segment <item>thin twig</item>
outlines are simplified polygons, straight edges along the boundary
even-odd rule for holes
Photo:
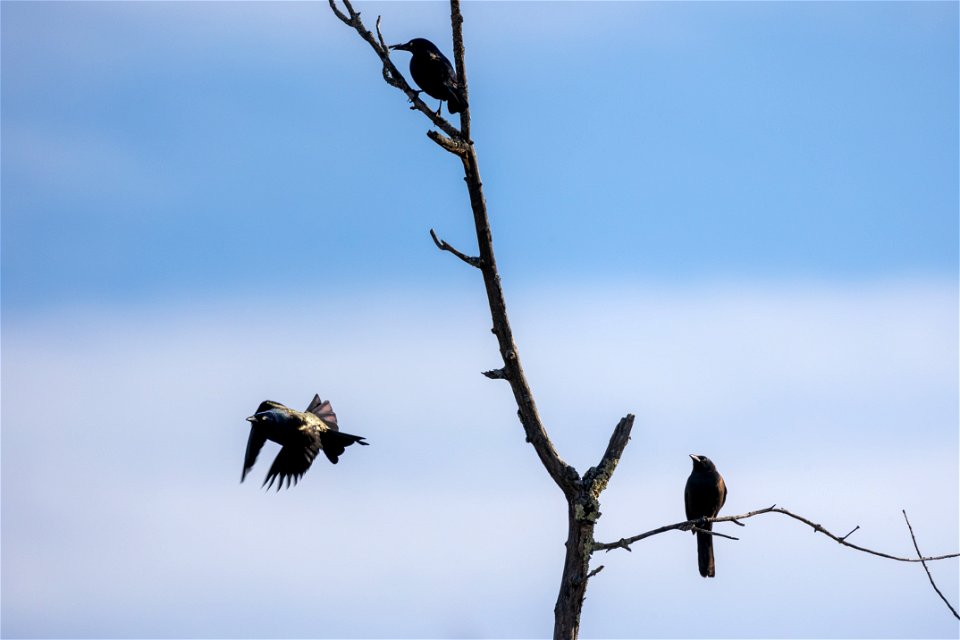
[[[787,510],[773,506],[738,515],[679,522],[626,538],[622,538],[615,543],[593,543],[593,550],[602,550],[623,549],[636,542],[668,531],[675,530],[688,531],[703,522],[724,522],[747,519],[759,515],[769,513],[779,513],[804,523],[809,526],[816,532],[822,533],[840,544],[862,552],[893,560],[904,562],[918,562],[942,560],[952,558],[960,557],[960,553],[955,553],[932,557],[910,558],[896,556],[869,549],[846,541],[846,536],[842,538],[830,532],[820,525]]]
[[[845,535],[840,538],[840,542],[844,541],[860,528],[859,524],[855,528]]]
[[[336,5],[335,0],[328,0],[330,6],[337,18],[349,26],[353,27],[354,25],[351,19],[346,15],[340,11]]]
[[[382,53],[389,57],[389,48],[386,44],[381,31],[381,17],[379,14],[375,26],[380,47],[377,51],[378,55]],[[385,81],[392,86],[403,89],[400,84],[387,65],[385,63],[382,67],[382,75]]]
[[[439,239],[434,230],[430,228],[430,234],[435,244],[440,250],[449,252],[459,258],[466,263],[478,269],[482,268],[482,259],[464,254],[443,240]]]
[[[741,539],[736,537],[711,530],[702,528],[695,526],[690,527],[690,531],[729,539],[732,540],[738,541]]]
[[[601,565],[596,568],[592,570],[586,575],[585,580],[589,580],[592,577],[596,575],[601,571],[604,569],[604,565]]]
[[[906,510],[902,510],[903,515],[909,530],[914,547],[918,555],[920,561],[923,567],[926,572],[931,585],[937,594],[950,610],[955,618],[960,619],[960,615],[948,601],[944,596],[935,583],[931,573],[919,549],[912,527],[905,511]]]

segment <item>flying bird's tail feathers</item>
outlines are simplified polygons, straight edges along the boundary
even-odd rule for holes
[[[319,436],[321,442],[322,450],[331,463],[336,464],[340,455],[344,453],[345,448],[355,443],[366,446],[370,443],[364,441],[364,437],[348,434],[337,431],[330,430],[321,432]]]
[[[322,401],[319,395],[316,393],[305,412],[311,413],[322,419],[327,426],[334,430],[338,430],[337,417],[332,408],[330,401]]]
[[[702,577],[715,577],[715,568],[713,548],[713,536],[708,534],[701,533],[697,533],[698,562],[699,572]],[[712,523],[708,523],[702,528],[712,530]]]

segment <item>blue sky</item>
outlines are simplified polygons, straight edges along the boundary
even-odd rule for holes
[[[1,3],[2,42],[2,633],[9,637],[541,637],[549,634],[565,532],[563,501],[523,439],[507,387],[477,374],[498,364],[478,274],[432,247],[429,228],[469,254],[474,231],[458,163],[426,138],[427,122],[382,80],[374,53],[320,3]],[[613,539],[679,520],[689,452],[711,455],[728,481],[730,514],[778,502],[843,533],[859,523],[858,542],[908,556],[912,550],[899,510],[907,509],[925,553],[958,550],[958,5],[954,3],[470,3],[464,6],[471,112],[498,256],[519,347],[546,424],[562,456],[582,471],[597,461],[620,415],[638,414],[633,440],[605,497],[598,538]],[[605,555],[584,609],[583,637],[956,637],[959,630],[919,569],[844,551],[793,524],[766,517],[737,532],[743,541],[718,543],[716,581],[700,580],[690,536],[661,536],[628,554]],[[296,489],[276,496],[238,482],[249,414],[264,397],[304,407],[315,392],[332,399],[345,430],[368,436],[373,446],[348,453],[337,467],[319,463]],[[369,24],[381,13],[388,42],[428,36],[450,54],[447,4],[360,4]],[[956,561],[935,566],[938,583],[955,605],[960,597]]]

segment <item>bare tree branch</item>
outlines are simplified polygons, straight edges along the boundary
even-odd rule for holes
[[[479,258],[471,256],[467,256],[443,240],[439,239],[434,230],[430,228],[430,234],[435,244],[440,250],[449,252],[459,258],[464,262],[478,269],[482,268],[482,262]]]
[[[597,543],[593,544],[593,550],[608,550],[621,548],[629,550],[629,545],[646,538],[673,530],[688,531],[701,526],[708,522],[724,522],[742,520],[768,513],[779,513],[804,523],[812,528],[817,532],[822,533],[840,544],[866,553],[893,560],[904,562],[919,562],[941,560],[960,557],[960,553],[956,553],[933,557],[909,558],[896,556],[873,550],[847,542],[846,539],[850,534],[841,538],[830,532],[820,525],[787,510],[773,506],[739,515],[710,518],[703,518],[698,520],[679,522],[626,538],[622,538],[615,543]]]
[[[602,571],[605,567],[604,565],[599,565],[599,566],[592,570],[586,575],[585,580],[588,580]]]
[[[906,510],[902,510],[903,515],[909,530],[911,538],[919,559],[923,567],[926,572],[931,585],[937,594],[950,610],[954,617],[960,620],[960,616],[954,608],[944,596],[935,583],[931,573],[919,549],[912,527],[905,511]]]
[[[464,147],[462,143],[455,139],[447,137],[434,130],[427,131],[427,136],[445,150],[453,154],[461,157],[464,153]]]
[[[364,26],[359,13],[353,7],[350,0],[340,0],[348,12],[345,14],[337,7],[336,0],[328,0],[329,5],[337,17],[343,22],[357,31],[360,36],[371,46],[382,62],[384,80],[389,84],[403,91],[413,105],[411,108],[419,110],[430,119],[432,123],[452,138],[457,139],[464,137],[459,130],[446,120],[438,115],[419,98],[419,91],[413,90],[391,60],[389,56],[390,48],[386,46],[379,28],[379,18],[377,27],[378,37],[376,37]]]
[[[339,9],[336,5],[335,0],[328,0],[330,6],[332,10],[337,17],[339,19],[347,25],[353,27],[354,25],[351,18],[344,14]]]
[[[630,439],[630,435],[635,418],[634,414],[627,414],[616,426],[599,464],[595,467],[591,467],[584,475],[583,481],[589,491],[594,497],[598,497],[606,487],[615,469],[624,450]]]
[[[460,10],[460,0],[451,0],[451,22],[453,45],[454,61],[458,84],[461,88],[464,101],[469,105],[469,96],[465,66],[465,51],[463,43],[462,30],[463,19]],[[461,113],[461,130],[463,138],[472,142],[470,135],[470,113],[468,108]]]
[[[741,539],[736,537],[718,532],[711,530],[701,528],[697,526],[690,527],[690,531],[697,533],[701,533],[709,535],[714,536],[720,537],[732,540],[738,541]]]
[[[860,526],[858,525],[848,533],[839,539],[842,543],[844,541],[860,528]],[[743,526],[745,525],[740,525]]]

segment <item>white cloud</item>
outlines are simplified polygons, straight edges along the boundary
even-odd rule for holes
[[[460,296],[368,292],[313,301],[282,294],[258,299],[61,310],[60,314],[5,316],[3,339],[3,630],[5,635],[186,636],[541,636],[549,634],[565,534],[563,500],[526,445],[505,383],[488,381],[478,373],[497,364],[482,300]],[[954,283],[888,282],[866,286],[754,285],[511,292],[516,335],[545,421],[561,454],[582,471],[598,460],[614,423],[627,411],[639,415],[631,443],[606,495],[597,537],[609,540],[680,519],[687,452],[703,452],[716,459],[730,486],[730,513],[779,502],[843,534],[859,523],[858,542],[910,556],[911,548],[898,510],[906,507],[928,554],[957,550],[957,295]],[[689,636],[702,626],[687,611],[701,610],[713,636],[943,635],[956,630],[917,566],[902,566],[845,550],[799,526],[768,515],[735,532],[743,540],[718,544],[718,578],[708,583],[697,576],[692,542],[686,535],[660,536],[627,553],[596,558],[608,568],[591,584],[583,621],[584,636]],[[256,488],[274,450],[265,453],[247,484],[238,485],[247,414],[265,397],[302,406],[315,391],[332,398],[345,430],[368,436],[373,446],[348,452],[336,467],[319,463],[293,491],[265,494]],[[941,588],[957,602],[956,562],[935,566]]]

